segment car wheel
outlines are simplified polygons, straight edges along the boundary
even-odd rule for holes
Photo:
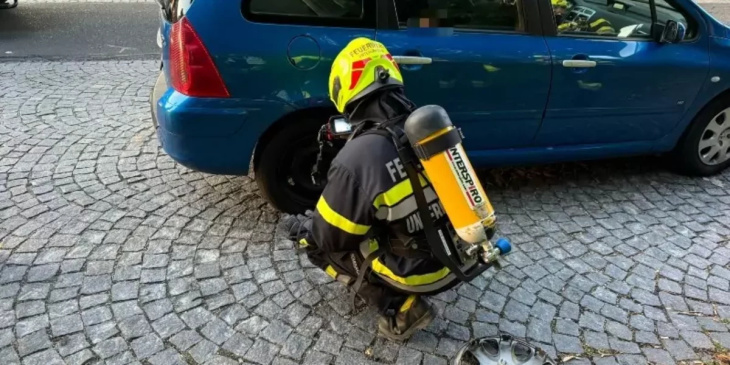
[[[264,146],[259,159],[255,167],[255,178],[262,194],[274,207],[280,211],[292,214],[301,213],[313,208],[324,186],[316,185],[311,180],[311,170],[315,162],[319,148],[317,142],[317,134],[324,121],[320,120],[303,120],[299,119],[278,131],[272,139]]]
[[[723,97],[714,101],[698,114],[678,144],[672,156],[673,161],[669,162],[681,173],[696,176],[707,176],[719,173],[730,165],[730,97]]]

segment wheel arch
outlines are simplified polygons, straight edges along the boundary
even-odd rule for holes
[[[270,125],[260,136],[254,148],[253,161],[253,165],[254,171],[256,171],[260,163],[262,152],[268,144],[276,135],[280,131],[300,119],[322,118],[322,124],[326,123],[326,118],[337,114],[335,107],[312,107],[299,109],[286,114]]]
[[[672,145],[671,149],[674,150],[686,136],[689,132],[692,126],[700,115],[713,105],[716,102],[721,99],[730,98],[730,86],[728,88],[718,93],[713,97],[706,102],[695,112],[691,116],[686,124],[682,126],[681,133],[677,134],[675,139],[672,141]]]

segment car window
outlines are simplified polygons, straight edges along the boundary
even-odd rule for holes
[[[613,38],[651,38],[652,20],[651,3],[647,0],[551,0],[557,28],[558,34],[563,35],[583,35]],[[680,11],[665,0],[656,0],[657,22],[663,25],[668,20],[674,20],[689,26],[687,17]],[[691,30],[686,34],[691,37]]]
[[[363,6],[364,0],[249,0],[249,9],[250,13],[260,15],[273,15],[295,17],[345,18],[361,18],[363,15]]]
[[[395,0],[398,20],[401,27],[451,27],[466,30],[484,30],[517,31],[523,30],[523,23],[520,10],[521,0]]]

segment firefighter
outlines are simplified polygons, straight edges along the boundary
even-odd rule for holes
[[[603,18],[601,18],[589,22],[584,19],[579,17],[571,21],[565,21],[565,15],[568,10],[569,4],[567,0],[551,0],[552,5],[558,30],[559,33],[568,32],[586,32],[601,35],[613,35],[617,34],[615,30],[609,21]]]
[[[284,229],[306,252],[311,262],[335,279],[352,288],[355,295],[378,310],[378,328],[380,335],[395,341],[405,340],[431,322],[434,316],[434,308],[421,296],[437,294],[452,287],[460,282],[450,270],[433,257],[424,239],[423,224],[409,179],[392,140],[383,135],[369,132],[382,125],[402,125],[416,106],[405,97],[402,75],[387,49],[380,43],[364,38],[358,38],[349,43],[334,60],[329,81],[329,94],[338,111],[343,114],[353,127],[353,134],[331,163],[324,189],[314,211],[303,215],[289,216],[283,220]],[[443,208],[424,174],[419,173],[431,217],[435,219],[444,216]]]

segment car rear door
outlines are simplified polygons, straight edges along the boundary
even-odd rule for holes
[[[436,104],[443,106],[457,125],[464,130],[466,148],[472,151],[472,158],[480,159],[479,150],[526,146],[531,143],[539,127],[547,98],[551,76],[549,52],[542,36],[535,0],[444,0],[436,1],[414,0],[383,0],[384,15],[388,16],[386,22],[380,21],[381,28],[377,32],[377,39],[385,45],[396,58],[400,57],[407,96],[419,105]]]
[[[536,145],[545,146],[591,144],[603,144],[652,141],[660,138],[672,130],[692,103],[707,76],[709,59],[707,35],[702,33],[698,14],[684,9],[674,0],[657,0],[654,12],[648,0],[568,0],[570,7],[557,21],[561,24],[556,32],[556,21],[551,15],[543,20],[554,34],[545,37],[553,57],[553,77],[550,96],[543,123],[536,140]],[[687,38],[682,42],[674,44],[656,42],[651,35],[651,28],[665,24],[668,19],[687,24]],[[547,14],[553,12],[549,0],[540,0]]]

